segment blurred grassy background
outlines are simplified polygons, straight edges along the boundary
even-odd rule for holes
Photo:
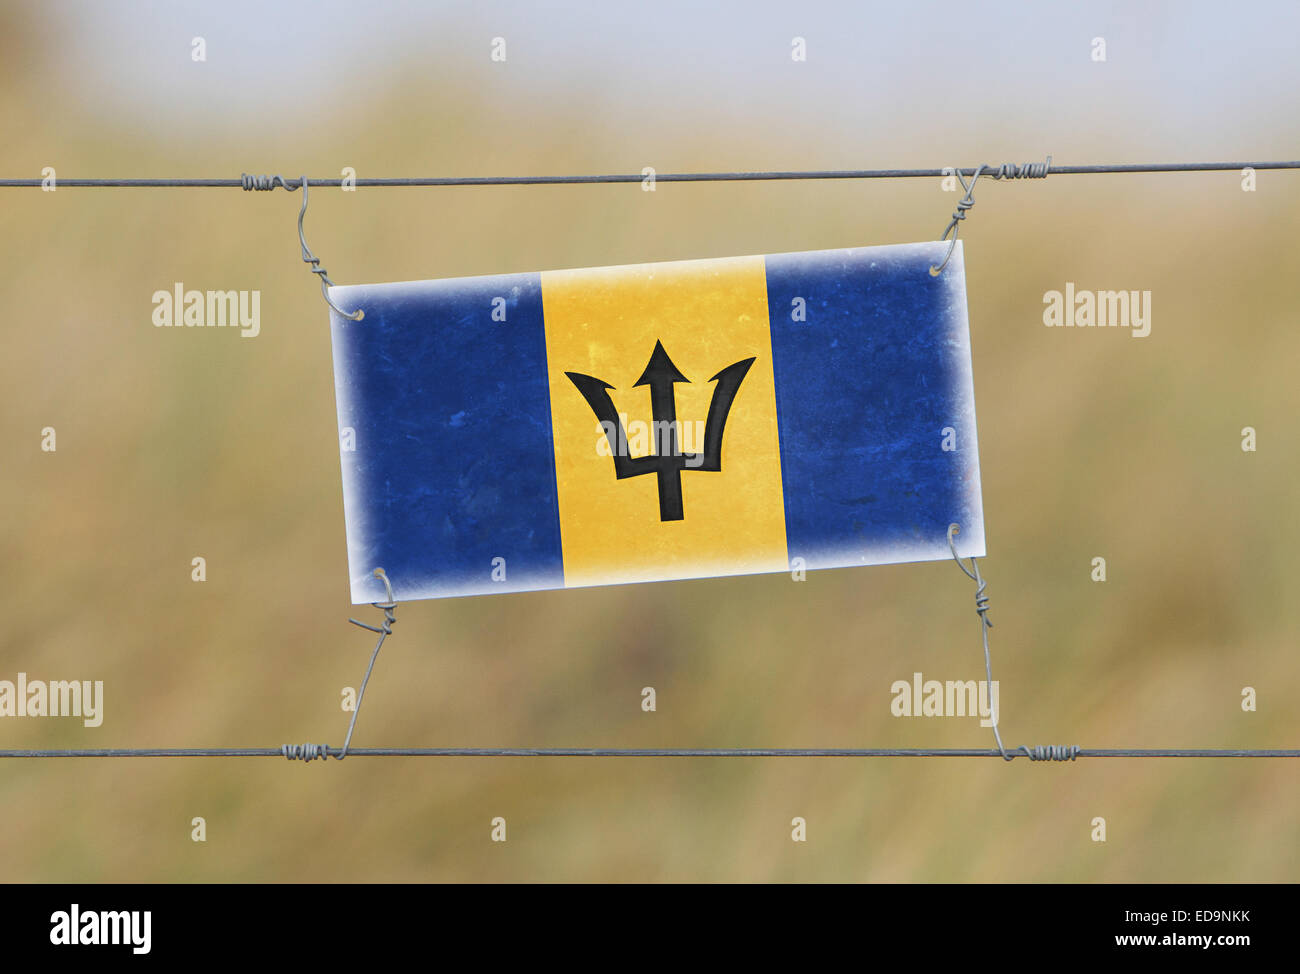
[[[964,165],[1054,158],[1062,163],[1297,157],[1296,63],[1273,56],[1296,30],[1291,4],[1220,21],[1211,6],[1081,4],[1067,12],[980,10],[929,4],[898,11],[845,5],[608,7],[570,13],[501,6],[435,8],[287,5],[259,24],[239,2],[213,14],[191,5],[0,7],[0,121],[4,176],[232,176],[242,172],[391,175]],[[343,739],[339,688],[358,683],[371,645],[349,614],[327,312],[293,239],[297,194],[67,188],[2,191],[5,332],[0,419],[0,678],[103,679],[105,722],[2,720],[0,747],[265,745]],[[964,230],[992,601],[994,663],[1007,741],[1090,746],[1296,746],[1298,385],[1296,173],[1261,173],[1255,194],[1223,174],[1076,177],[980,188]],[[1068,767],[972,760],[355,760],[310,767],[252,760],[11,761],[0,766],[0,879],[12,881],[584,880],[1296,881],[1300,779],[1293,761],[1088,761]],[[989,746],[976,720],[894,719],[888,707],[897,678],[977,679],[982,669],[971,584],[950,563],[769,576],[404,604],[368,692],[356,744],[579,746]],[[337,281],[351,283],[933,240],[956,202],[935,180],[759,184],[418,189],[313,192],[307,237]],[[153,328],[150,295],[178,280],[193,288],[262,290],[262,335]],[[1152,290],[1152,335],[1043,328],[1042,294],[1071,280],[1081,288]],[[207,36],[208,63],[190,62],[190,36]],[[1108,37],[1108,63],[1089,62],[1092,36]],[[489,842],[489,821],[507,817],[509,843]],[[808,36],[809,62],[789,61],[794,35]],[[1089,581],[1093,556],[1107,557],[1109,582]],[[506,65],[487,58],[495,35],[508,38]],[[794,815],[808,819],[808,843],[788,839]],[[190,842],[191,817],[207,818],[208,842]],[[1108,842],[1089,841],[1092,817],[1108,819]],[[1258,453],[1240,451],[1244,425],[1259,430]],[[1239,709],[1245,685],[1258,688],[1259,713]],[[645,685],[658,688],[658,713],[638,708]],[[57,428],[58,453],[40,452],[43,426]],[[194,555],[208,559],[208,582],[190,582]]]

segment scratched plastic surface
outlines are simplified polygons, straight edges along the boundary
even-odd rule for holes
[[[961,555],[985,554],[962,245],[939,278],[928,273],[947,245],[920,244],[334,288],[330,298],[345,309],[363,308],[361,323],[331,315],[351,593],[357,604],[383,598],[372,569],[383,566],[402,600],[769,571],[810,570],[948,558],[947,526],[958,522]]]

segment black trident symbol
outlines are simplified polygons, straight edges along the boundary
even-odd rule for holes
[[[608,390],[615,387],[597,378],[573,372],[565,373],[585,399],[602,425],[609,441],[618,480],[653,473],[657,475],[661,522],[684,519],[680,473],[684,469],[720,472],[723,436],[729,412],[739,387],[754,361],[753,357],[734,363],[708,380],[716,383],[706,420],[702,453],[682,453],[679,448],[674,383],[689,381],[670,360],[661,343],[657,341],[647,366],[634,387],[650,386],[655,454],[634,458],[628,454],[627,435]]]

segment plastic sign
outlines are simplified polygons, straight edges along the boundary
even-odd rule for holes
[[[929,275],[947,244],[918,244],[330,288],[333,303],[365,312],[359,323],[331,315],[351,594],[357,604],[385,597],[372,569],[384,567],[400,600],[767,572],[784,572],[948,558],[947,527],[958,522],[961,555],[985,554],[969,335],[961,244],[940,276]]]

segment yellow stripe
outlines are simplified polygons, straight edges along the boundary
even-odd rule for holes
[[[565,582],[574,586],[786,570],[787,556],[771,344],[763,257],[748,257],[549,272],[541,274]],[[682,449],[701,451],[704,426],[716,384],[709,379],[737,361],[755,358],[737,393],[724,432],[721,472],[685,469],[680,473],[684,518],[661,522],[657,476],[650,474],[617,480],[609,447],[590,405],[565,373],[571,371],[603,380],[626,425],[631,456],[654,453],[649,387],[635,387],[658,341],[688,382],[674,385]]]

